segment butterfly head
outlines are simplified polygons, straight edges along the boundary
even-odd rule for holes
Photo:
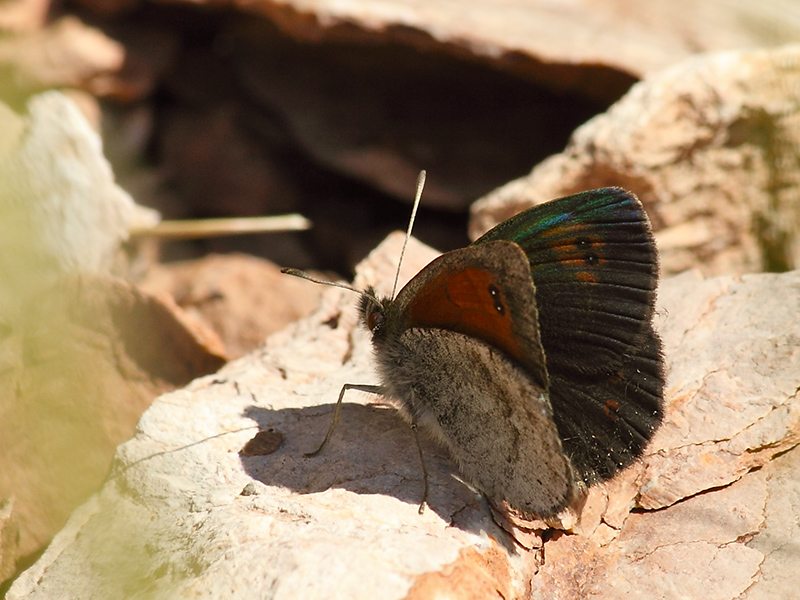
[[[386,318],[387,312],[391,304],[391,299],[387,297],[380,299],[376,296],[374,288],[370,286],[362,292],[359,304],[359,312],[362,324],[372,333],[373,338],[380,337],[384,331],[386,322]]]

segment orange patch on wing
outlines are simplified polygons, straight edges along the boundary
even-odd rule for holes
[[[598,283],[598,278],[593,273],[586,271],[580,271],[575,273],[575,277],[580,281],[587,283]]]
[[[619,403],[614,400],[610,399],[605,401],[604,410],[605,414],[612,420],[616,420],[618,415]]]
[[[576,236],[586,229],[585,225],[577,221],[571,220],[567,220],[555,225],[551,225],[539,233],[543,238],[550,237],[564,237],[565,235]]]
[[[492,273],[484,270],[472,268],[453,273],[442,273],[421,289],[410,303],[408,310],[408,326],[413,327],[446,329],[480,339],[505,352],[512,357],[522,361],[522,350],[514,336],[508,304],[503,292],[495,282]],[[496,286],[501,295],[496,298],[492,296],[489,289],[492,285]],[[496,301],[506,308],[503,312],[497,310]]]
[[[560,236],[559,242],[551,247],[559,262],[565,266],[578,268],[586,267],[588,263],[587,259],[591,254],[595,260],[591,267],[601,267],[605,262],[603,250],[603,240],[597,236],[582,235],[583,226],[572,224],[569,230],[570,237],[566,238],[562,235],[567,232],[565,228],[561,228],[558,232]]]

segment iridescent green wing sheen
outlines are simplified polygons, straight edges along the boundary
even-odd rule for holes
[[[474,243],[500,239],[516,242],[528,256],[534,283],[541,335],[550,381],[550,397],[558,430],[573,464],[587,482],[607,479],[639,456],[661,420],[663,370],[659,339],[652,326],[658,272],[657,252],[647,216],[637,197],[619,188],[603,188],[563,198],[532,208],[502,223]]]
[[[529,258],[533,280],[537,290],[537,304],[540,315],[543,338],[547,355],[563,369],[577,373],[605,372],[609,366],[618,365],[622,355],[637,345],[651,320],[658,276],[657,256],[647,217],[638,199],[621,189],[607,187],[555,200],[528,210],[502,223],[479,239],[476,244],[491,240],[502,239],[516,242]]]

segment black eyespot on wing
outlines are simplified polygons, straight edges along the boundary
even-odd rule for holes
[[[502,315],[506,315],[506,307],[503,301],[501,293],[498,287],[491,283],[488,287],[488,291],[493,300],[495,309],[497,310],[498,314]]]

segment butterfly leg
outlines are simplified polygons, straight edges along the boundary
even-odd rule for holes
[[[412,422],[411,426],[414,436],[418,452],[423,475],[424,486],[422,498],[418,510],[419,514],[423,513],[426,505],[429,491],[428,475],[426,467],[423,453],[419,439],[418,426],[416,422]]]
[[[335,427],[339,420],[341,411],[341,407],[344,395],[347,390],[352,389],[358,390],[369,393],[382,394],[384,390],[381,386],[362,384],[353,384],[346,383],[342,387],[336,404],[334,410],[333,419],[325,437],[320,446],[315,451],[303,454],[307,457],[314,457],[320,454],[330,439]]]

